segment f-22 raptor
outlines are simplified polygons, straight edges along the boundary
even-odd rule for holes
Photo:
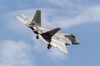
[[[36,38],[39,39],[40,39],[48,45],[47,48],[50,49],[52,47],[59,48],[59,49],[67,54],[69,54],[66,48],[66,46],[71,45],[79,45],[80,44],[78,40],[77,41],[75,35],[71,34],[67,34],[66,32],[66,34],[57,32],[62,29],[60,28],[56,28],[51,30],[43,27],[41,24],[41,10],[37,10],[33,19],[32,19],[29,17],[23,14],[20,15],[22,16],[26,19],[19,18],[21,17],[16,16],[18,20],[22,22],[28,26],[28,27],[32,29],[33,32],[37,35]]]

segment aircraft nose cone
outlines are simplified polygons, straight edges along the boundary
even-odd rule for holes
[[[80,43],[77,39],[75,43],[76,44],[80,44]]]
[[[78,45],[81,43],[77,40],[71,42],[73,43],[71,44]]]

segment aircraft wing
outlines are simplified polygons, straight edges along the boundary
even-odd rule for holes
[[[65,44],[61,42],[58,41],[60,40],[55,40],[53,38],[50,44],[55,47],[56,47],[67,54],[70,54],[68,52]]]
[[[69,54],[65,45],[66,44],[62,44],[60,47],[59,43],[57,46],[59,49],[67,54]]]
[[[66,48],[65,44],[58,40],[51,38],[51,37],[57,33],[61,28],[55,28],[55,29],[48,31],[42,34],[41,33],[42,37],[46,40],[49,39],[50,44],[55,47],[59,48],[59,49],[67,54],[68,54],[68,52]]]

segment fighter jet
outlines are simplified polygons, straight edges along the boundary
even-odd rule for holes
[[[66,46],[71,45],[79,45],[79,41],[77,40],[76,39],[75,35],[66,33],[66,34],[58,32],[58,31],[62,29],[60,28],[55,28],[51,30],[46,28],[41,25],[41,10],[37,10],[34,17],[33,18],[32,20],[30,17],[29,17],[23,14],[20,15],[26,19],[23,19],[18,16],[16,16],[18,20],[22,22],[26,25],[31,29],[32,29],[33,32],[37,35],[36,38],[41,40],[47,44],[47,48],[50,49],[52,47],[59,48],[59,49],[67,54],[69,54],[66,48]]]

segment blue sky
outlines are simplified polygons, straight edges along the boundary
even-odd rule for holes
[[[99,66],[100,64],[100,51],[99,53],[100,47],[100,5],[100,1],[98,0],[55,0],[29,0],[31,1],[26,0],[22,1],[23,0],[8,0],[10,1],[4,0],[0,0],[0,18],[1,16],[0,23],[0,66],[43,66]],[[22,23],[17,20],[16,17],[16,16],[20,16],[20,13],[23,13],[31,17],[32,19],[34,14],[37,9],[40,9],[42,12],[42,25],[48,28],[52,29],[57,27],[61,27],[63,29],[59,32],[66,33],[71,33],[75,34],[77,38],[80,42],[80,45],[77,46],[71,45],[67,47],[69,52],[69,56],[66,55],[66,54],[55,48],[53,48],[49,50],[47,49],[47,45],[40,40],[38,40],[34,37],[37,36],[26,26]]]

